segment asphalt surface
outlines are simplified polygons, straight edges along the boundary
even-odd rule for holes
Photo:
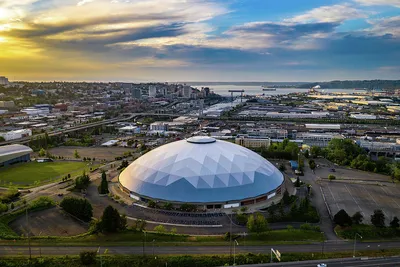
[[[322,253],[322,249],[326,252],[353,251],[354,242],[333,242],[317,243],[302,245],[276,245],[254,246],[244,246],[241,241],[236,248],[237,253],[269,253],[271,248],[277,249],[283,254],[286,252],[305,252]],[[164,255],[203,254],[229,254],[230,250],[228,242],[226,246],[154,246],[155,254]],[[87,247],[77,246],[58,246],[54,247],[46,246],[36,246],[31,248],[33,255],[77,255],[82,251],[98,250],[98,246]],[[109,247],[103,246],[100,251],[108,250],[108,254],[117,254],[121,255],[136,254],[143,254],[143,246],[123,246]],[[357,243],[356,250],[370,250],[391,249],[400,247],[400,242],[387,242],[385,243],[373,242],[367,243]],[[29,246],[0,246],[0,256],[25,255],[29,255]],[[153,248],[151,243],[146,243],[145,250],[145,254],[152,254]]]
[[[326,260],[324,261],[308,261],[296,262],[278,263],[268,264],[246,265],[239,265],[242,267],[273,267],[284,266],[305,267],[309,267],[313,266],[314,267],[321,263],[325,263],[327,267],[344,267],[342,266],[351,267],[368,267],[391,266],[400,266],[400,257],[389,257],[387,258],[370,258],[372,259],[364,258],[337,259]]]

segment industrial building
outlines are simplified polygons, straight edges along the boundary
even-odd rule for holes
[[[344,139],[344,136],[336,133],[314,133],[305,132],[301,133],[297,133],[297,139],[304,141],[302,143],[307,145],[310,146],[327,147],[329,143],[332,139]]]
[[[237,137],[236,136],[235,143],[242,146],[243,146],[247,148],[259,148],[263,147],[267,148],[269,147],[271,143],[271,139],[267,137],[262,138],[262,137],[251,136],[247,135],[241,135]]]
[[[161,203],[171,203],[176,206],[185,203],[195,204],[199,209],[210,209],[231,208],[259,203],[266,206],[272,201],[278,202],[284,191],[285,184],[283,175],[275,166],[255,152],[232,143],[205,136],[196,136],[188,139],[170,143],[148,152],[135,161],[122,172],[119,177],[120,189],[134,199],[145,202],[151,200]]]
[[[8,166],[16,163],[23,162],[29,162],[30,160],[30,155],[33,151],[32,149],[26,146],[22,145],[14,144],[15,145],[0,146],[0,167]]]
[[[21,138],[30,136],[32,135],[32,131],[29,129],[20,129],[22,130],[18,130],[6,132],[0,132],[0,137],[2,137],[6,140],[5,141],[13,140]]]

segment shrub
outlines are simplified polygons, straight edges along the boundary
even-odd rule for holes
[[[390,223],[391,228],[394,228],[395,229],[400,227],[399,220],[397,216],[396,215]]]
[[[312,230],[312,226],[310,224],[306,223],[301,225],[300,224],[300,229],[303,230]]]
[[[329,180],[331,181],[336,179],[336,176],[335,176],[331,174],[329,174],[328,177]]]
[[[0,203],[0,213],[2,213],[8,211],[8,205],[6,204]]]
[[[164,225],[159,225],[154,227],[154,231],[156,231],[158,233],[166,233],[166,229]]]
[[[81,176],[77,177],[75,181],[75,188],[78,189],[86,189],[90,182],[90,179],[88,175],[84,172]]]
[[[92,265],[96,263],[96,258],[97,252],[95,251],[81,251],[79,255],[81,263],[84,265]]]

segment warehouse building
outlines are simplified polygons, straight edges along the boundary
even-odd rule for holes
[[[14,144],[15,145],[0,146],[0,167],[7,166],[17,163],[24,162],[29,162],[30,160],[30,155],[33,151],[32,149],[26,146],[22,145]]]

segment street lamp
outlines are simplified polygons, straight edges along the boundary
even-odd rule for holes
[[[324,256],[324,250],[325,244],[325,240],[323,240],[322,243],[322,256]],[[322,236],[324,233],[325,232],[321,232]]]
[[[152,242],[152,252],[154,258],[154,245],[155,239],[153,239]]]
[[[103,266],[102,257],[100,253],[100,247],[98,247],[97,254],[99,254],[100,260],[100,266],[102,267]]]
[[[363,238],[360,234],[356,233],[355,232],[354,242],[353,257],[354,258],[355,257],[356,247],[357,236],[358,236],[362,239]]]
[[[235,238],[234,243],[234,258],[233,265],[235,266],[236,265],[235,261],[235,257],[236,249],[235,249],[237,244],[238,246],[239,244]]]

